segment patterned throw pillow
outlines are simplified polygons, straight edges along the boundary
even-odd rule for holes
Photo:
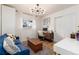
[[[13,38],[14,41],[16,38],[13,34],[8,34],[7,33],[8,37]]]
[[[17,46],[15,44],[13,40],[13,38],[8,37],[4,39],[3,46],[6,51],[11,54],[16,54],[14,53],[20,52],[20,48]]]

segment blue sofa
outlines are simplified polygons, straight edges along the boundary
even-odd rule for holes
[[[13,55],[30,55],[30,50],[22,45],[22,44],[19,39],[19,37],[16,37],[15,44],[20,48],[21,52],[16,53]],[[6,39],[7,35],[8,34],[3,34],[5,35],[1,35],[0,38],[0,55],[10,55],[8,52],[7,53],[3,47],[3,42],[5,37]]]

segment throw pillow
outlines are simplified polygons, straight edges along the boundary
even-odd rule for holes
[[[20,52],[20,48],[17,46],[15,44],[13,40],[13,38],[8,37],[4,39],[3,46],[6,51],[10,54],[14,54],[18,52]]]

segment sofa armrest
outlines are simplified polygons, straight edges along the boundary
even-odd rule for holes
[[[7,53],[1,44],[0,45],[0,55],[6,55]]]
[[[19,39],[17,39],[15,40],[14,41],[16,45],[18,44],[22,44],[21,43]]]

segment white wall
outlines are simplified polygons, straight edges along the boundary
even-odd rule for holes
[[[49,17],[51,18],[51,22],[49,26],[52,27],[54,29],[54,35],[55,35],[54,41],[57,42],[60,41],[60,40],[65,37],[68,36],[68,38],[71,32],[73,31],[73,32],[76,32],[77,31],[77,27],[75,27],[79,25],[79,5],[68,8],[61,11],[55,13],[47,16],[42,19]],[[60,32],[61,29],[62,28],[62,31]],[[62,28],[63,27],[63,28]],[[67,28],[67,29],[66,29]],[[65,34],[65,35],[64,35]]]
[[[0,36],[1,34],[1,3],[0,5]]]
[[[18,36],[19,35],[21,39],[21,41],[23,41],[28,40],[26,38],[28,37],[33,38],[37,38],[37,31],[40,30],[41,26],[41,19],[40,19],[37,17],[32,16],[30,15],[24,14],[20,12],[17,12],[16,15],[16,35]],[[35,23],[36,24],[32,26],[34,26],[32,29],[22,28],[22,19],[26,19],[33,20]]]

